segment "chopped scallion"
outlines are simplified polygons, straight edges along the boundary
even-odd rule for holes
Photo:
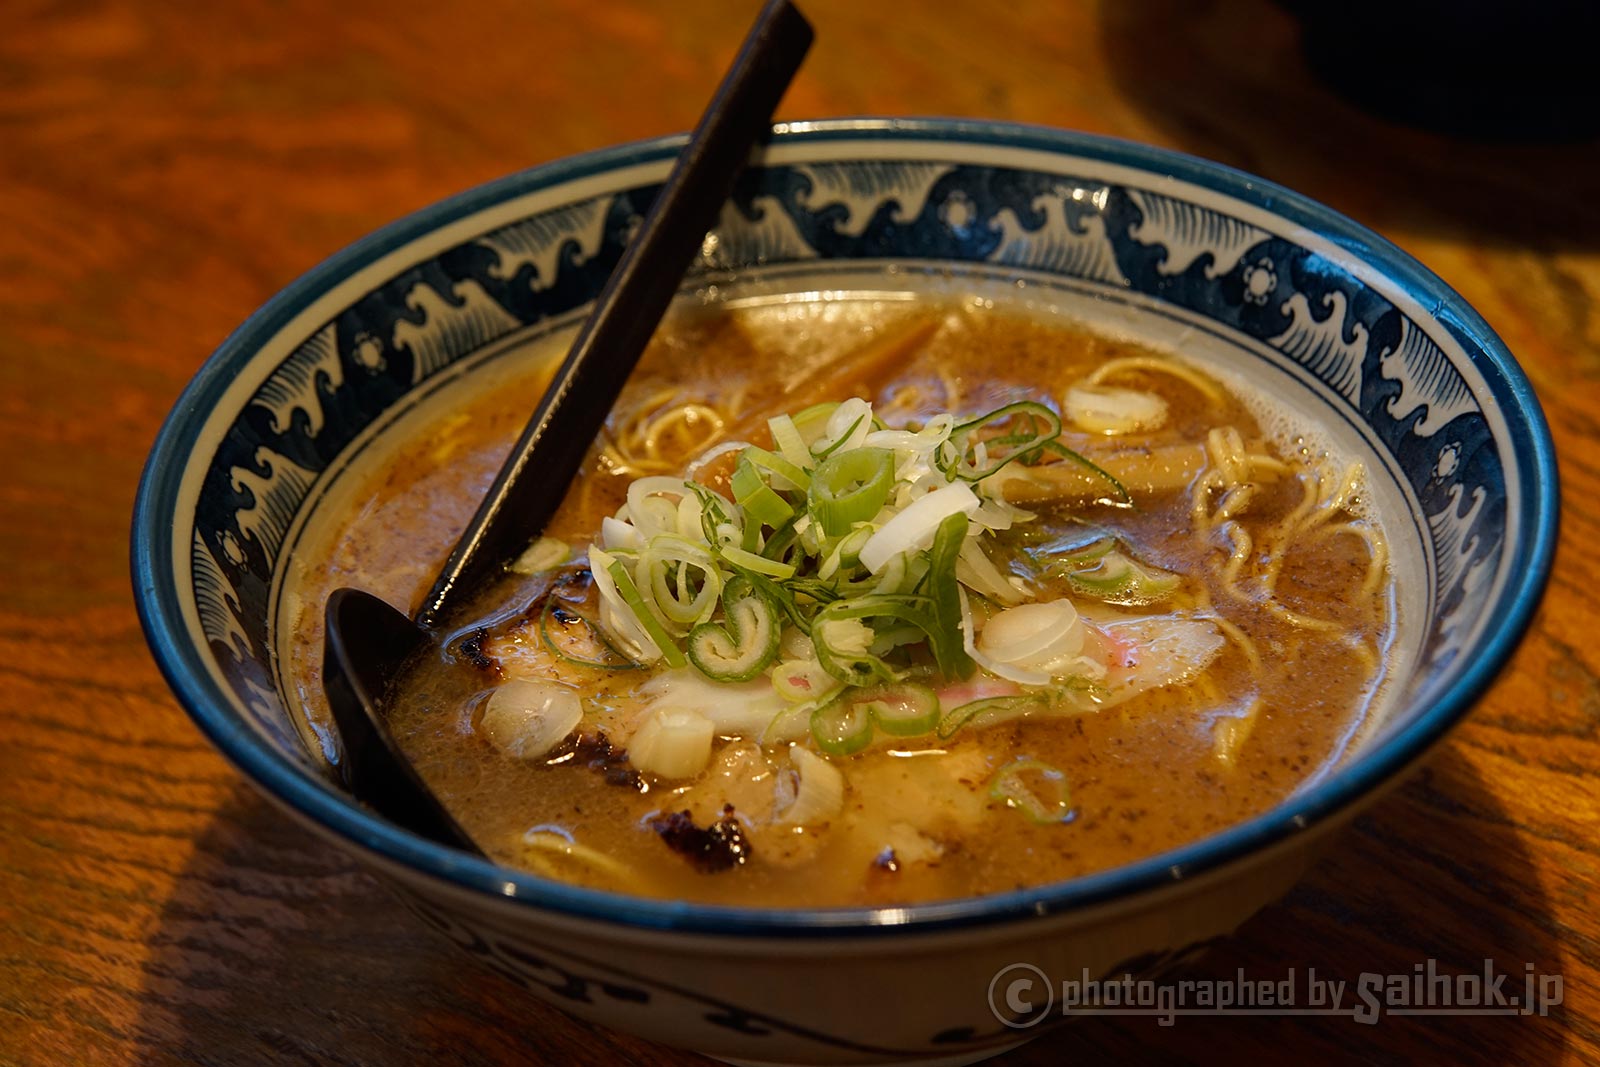
[[[816,461],[792,417],[786,414],[770,419],[768,424],[778,451],[789,462],[802,469],[808,469],[815,465]]]
[[[1018,810],[1035,823],[1052,824],[1068,822],[1074,815],[1065,774],[1056,767],[1035,759],[1023,758],[1007,764],[991,779],[989,794],[991,799]]]
[[[650,638],[657,646],[668,665],[675,668],[685,666],[687,661],[671,636],[645,603],[623,560],[614,558],[607,568],[607,572],[623,600]]]
[[[945,713],[938,726],[938,734],[941,739],[949,739],[965,727],[978,727],[1025,716],[1045,709],[1049,703],[1045,693],[1029,693],[1018,695],[983,698],[960,705]]]
[[[692,630],[688,639],[688,658],[707,678],[722,682],[741,682],[753,679],[770,665],[776,657],[781,629],[776,611],[765,595],[748,582],[735,579],[725,591],[723,598],[725,621],[721,623],[705,623]]]
[[[766,481],[748,458],[741,456],[729,481],[736,501],[748,517],[755,520],[756,524],[777,528],[793,516],[794,508]]]
[[[809,496],[810,511],[830,538],[847,534],[855,523],[873,519],[886,502],[894,481],[893,453],[885,449],[862,447],[839,452],[822,461],[812,474]]]
[[[812,736],[818,748],[828,755],[846,756],[855,754],[870,745],[873,734],[873,719],[869,708],[846,699],[847,693],[822,704],[812,712],[810,727]]]
[[[887,734],[903,737],[920,736],[931,732],[937,724],[939,717],[939,701],[933,690],[927,686],[910,683],[849,691],[846,698],[865,706],[870,712],[877,727]]]
[[[1145,566],[1117,549],[1066,574],[1069,584],[1079,594],[1122,606],[1141,606],[1165,599],[1179,588],[1182,579],[1177,575]]]
[[[765,473],[772,488],[778,491],[796,491],[805,492],[809,487],[810,477],[802,467],[781,456],[757,447],[752,446],[744,449],[741,457],[758,470]]]

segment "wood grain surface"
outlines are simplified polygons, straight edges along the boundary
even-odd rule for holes
[[[690,1064],[704,1060],[580,1024],[454,954],[341,855],[291,827],[208,747],[169,694],[138,632],[125,559],[130,508],[143,457],[177,393],[213,347],[268,296],[332,252],[390,219],[512,170],[586,149],[689,127],[755,6],[731,0],[488,0],[470,5],[246,0],[223,4],[8,0],[0,20],[0,837],[0,1064]],[[1559,972],[1566,1002],[1548,1017],[1333,1019],[1101,1019],[1059,1030],[996,1063],[1040,1065],[1085,1061],[1576,1063],[1600,1059],[1600,849],[1600,613],[1597,609],[1600,469],[1600,155],[1592,143],[1492,143],[1404,128],[1365,114],[1320,85],[1301,58],[1296,21],[1268,0],[1010,0],[1003,4],[804,0],[820,39],[781,117],[870,113],[990,116],[1107,133],[1195,152],[1288,184],[1380,230],[1445,278],[1483,313],[1527,368],[1554,427],[1565,490],[1562,544],[1552,587],[1511,667],[1422,772],[1362,817],[1302,886],[1197,967],[1198,976],[1402,973],[1433,957],[1446,969]],[[1562,97],[1540,107],[1594,106]]]

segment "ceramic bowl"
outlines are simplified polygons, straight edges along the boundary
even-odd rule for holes
[[[162,429],[140,487],[132,542],[137,597],[148,640],[174,691],[217,748],[292,818],[384,874],[421,918],[513,982],[583,1018],[724,1058],[771,1063],[969,1062],[1024,1039],[1052,1015],[1045,979],[1164,971],[1230,930],[1294,883],[1322,839],[1410,768],[1456,723],[1510,655],[1547,578],[1558,512],[1550,436],[1529,386],[1505,347],[1459,295],[1389,242],[1295,193],[1212,163],[1135,144],[1035,128],[962,121],[846,120],[782,125],[760,165],[745,174],[686,285],[690,293],[858,288],[912,292],[932,284],[1004,292],[1219,366],[1318,420],[1338,446],[1362,457],[1389,526],[1400,611],[1393,672],[1375,730],[1338,770],[1261,816],[1178,850],[1089,877],[991,896],[885,909],[753,910],[631,898],[553,883],[443,849],[373,817],[335,787],[300,733],[275,671],[278,597],[301,536],[354,452],[370,446],[420,395],[574,319],[595,294],[684,141],[677,137],[606,150],[540,167],[463,194],[381,230],[297,280],[244,324],[201,368]]]

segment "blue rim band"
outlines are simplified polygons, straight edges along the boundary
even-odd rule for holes
[[[1353,806],[1410,766],[1457,724],[1511,656],[1528,626],[1549,577],[1557,534],[1559,494],[1552,438],[1529,381],[1487,323],[1442,280],[1384,238],[1304,196],[1253,176],[1183,154],[1118,140],[1013,124],[937,119],[840,119],[781,125],[776,139],[783,144],[893,138],[1062,152],[1166,175],[1257,205],[1333,241],[1359,259],[1379,263],[1396,286],[1434,314],[1468,351],[1488,353],[1485,375],[1497,406],[1510,414],[1510,449],[1525,463],[1530,522],[1509,561],[1509,582],[1487,627],[1480,655],[1411,721],[1343,769],[1264,814],[1181,848],[1108,871],[1025,890],[894,908],[746,909],[630,897],[552,882],[445,849],[383,822],[269,747],[233,713],[184,631],[176,590],[157,576],[172,573],[171,529],[183,459],[195,445],[203,414],[218,402],[238,364],[336,282],[383,256],[445,225],[507,200],[587,176],[674,157],[687,139],[681,135],[607,149],[555,162],[486,184],[406,217],[349,246],[289,285],[225,340],[186,388],[158,435],[139,485],[133,520],[131,564],[140,621],[164,677],[198,726],[234,765],[269,795],[374,857],[470,891],[575,918],[704,935],[852,937],[950,929],[1039,917],[1139,895],[1245,859]]]

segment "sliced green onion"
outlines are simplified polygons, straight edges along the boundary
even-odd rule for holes
[[[798,603],[793,588],[794,582],[780,583],[759,572],[740,568],[733,564],[737,576],[749,582],[764,594],[770,602],[783,612],[801,633],[809,636],[811,627],[811,616],[803,611]]]
[[[604,631],[585,616],[560,603],[558,597],[553,594],[546,598],[540,617],[539,626],[542,642],[555,657],[570,664],[605,670],[639,670],[644,665],[630,659],[618,650],[605,635]]]
[[[863,548],[869,541],[873,534],[872,530],[866,527],[861,527],[852,531],[841,540],[837,547],[841,567],[851,568],[856,567],[860,562],[860,556]]]
[[[719,682],[743,682],[753,679],[768,667],[776,658],[781,629],[776,610],[751,583],[736,580],[728,586],[723,599],[725,619],[723,623],[705,623],[692,630],[688,639],[688,658],[706,677]]]
[[[948,739],[965,727],[977,728],[1025,716],[1045,709],[1048,704],[1048,695],[1042,692],[1017,695],[985,698],[962,704],[945,713],[938,726],[938,736],[942,739]]]
[[[683,497],[691,494],[690,484],[682,479],[663,476],[648,476],[634,480],[629,486],[627,492],[627,513],[632,524],[644,538],[665,532],[679,532],[679,505]]]
[[[817,700],[838,689],[838,682],[830,676],[817,660],[811,659],[790,659],[780,661],[773,666],[771,677],[773,688],[789,703],[803,703]]]
[[[1118,550],[1109,553],[1087,568],[1074,570],[1066,576],[1074,592],[1120,606],[1139,606],[1163,600],[1177,590],[1182,583],[1179,575],[1146,567]]]
[[[794,508],[764,480],[756,468],[742,453],[729,483],[736,501],[746,514],[758,524],[778,528],[794,514]]]
[[[531,575],[555,568],[566,562],[571,556],[571,548],[566,542],[553,537],[541,536],[529,545],[529,547],[510,564],[508,569],[517,574]]]
[[[1056,824],[1070,821],[1074,814],[1065,774],[1056,767],[1035,759],[1023,758],[1007,764],[991,779],[989,797],[993,800],[1020,811],[1032,821],[1041,824]]]
[[[1116,495],[1116,503],[1126,506],[1133,506],[1133,498],[1124,484],[1114,476],[1092,461],[1058,441],[1046,441],[1041,447],[1070,461],[1084,468],[1104,481],[1112,488]]]
[[[1082,677],[1074,676],[1058,680],[1049,688],[1010,696],[982,698],[958,706],[943,714],[937,732],[940,739],[948,739],[963,729],[980,729],[1016,719],[1040,715],[1061,716],[1086,713],[1095,709],[1107,693],[1103,687]]]
[[[895,624],[909,625],[923,632],[936,659],[955,664],[959,670],[960,660],[950,647],[963,648],[964,637],[958,622],[955,629],[947,629],[936,614],[931,598],[925,596],[868,594],[832,601],[815,615],[811,634],[819,659],[830,674],[849,685],[864,686],[879,681],[898,681],[902,675],[868,647],[845,646],[836,640],[831,624],[847,620],[889,620],[891,624],[886,630],[899,629]]]
[[[892,736],[986,724],[1009,716],[1058,711],[1053,696],[973,704],[941,717],[936,698],[919,688],[903,689],[909,678],[968,678],[993,650],[978,650],[967,606],[969,592],[1010,605],[1034,596],[993,557],[993,534],[1034,516],[977,494],[973,484],[1018,458],[1027,463],[1047,454],[1072,455],[1057,439],[1061,421],[1051,408],[1029,401],[1009,404],[957,425],[954,415],[940,414],[920,430],[883,428],[866,399],[855,398],[771,418],[772,448],[738,445],[727,498],[692,481],[660,477],[637,478],[592,554],[605,635],[594,635],[582,617],[560,605],[547,608],[541,624],[558,655],[597,667],[626,665],[627,649],[678,668],[693,661],[700,675],[729,682],[771,672],[781,653],[797,682],[781,695],[796,705],[784,730],[838,725],[822,743],[848,747],[857,741],[853,708],[866,702],[868,719]],[[1129,595],[1114,542],[1105,539],[1041,569],[1075,582],[1104,583],[1103,596]],[[623,653],[616,664],[599,636],[609,636]],[[843,707],[821,710],[841,690]]]
[[[767,473],[769,483],[775,491],[807,491],[811,478],[801,466],[791,462],[786,458],[757,447],[752,446],[745,448],[741,455],[756,469]]]
[[[693,492],[701,507],[701,522],[702,534],[707,544],[713,546],[718,546],[726,542],[721,532],[725,526],[737,530],[727,502],[723,497],[706,487],[691,481],[685,483],[688,489]],[[733,540],[737,541],[740,536],[736,533]]]
[[[861,563],[875,574],[896,554],[922,550],[930,545],[941,522],[951,514],[975,512],[982,502],[968,485],[958,481],[933,490],[915,500],[884,523],[860,551]]]
[[[986,426],[1007,421],[1020,416],[1027,416],[1030,420],[1029,430],[1023,432],[1019,435],[1010,435],[1013,440],[1022,439],[1033,440],[1041,436],[1036,424],[1031,420],[1038,420],[1047,428],[1054,427],[1054,432],[1043,434],[1043,439],[1055,438],[1060,432],[1060,419],[1055,412],[1043,404],[1033,401],[1016,401],[956,425],[952,431],[952,435],[969,434]]]
[[[650,598],[668,622],[682,628],[690,627],[708,620],[715,609],[722,592],[722,577],[710,552],[705,545],[671,534],[658,534],[652,538],[640,553],[640,561],[635,573],[645,579]],[[691,571],[701,575],[697,583],[693,578]]]
[[[661,652],[668,665],[676,668],[686,666],[687,660],[671,636],[645,603],[622,559],[613,559],[606,569],[623,601]]]
[[[960,628],[962,616],[958,581],[956,575],[956,562],[967,536],[969,521],[964,513],[958,512],[948,516],[941,522],[928,555],[928,592],[934,616],[934,626],[929,632],[929,645],[941,672],[947,679],[967,678],[974,672],[976,665],[965,650]]]
[[[872,629],[862,620],[873,619],[890,619],[915,626],[927,633],[934,625],[930,603],[926,597],[897,597],[866,595],[833,601],[814,616],[811,635],[819,660],[831,675],[848,685],[865,686],[879,681],[898,682],[900,674],[871,649]],[[854,623],[867,630],[866,640],[857,639],[859,631],[849,623]]]
[[[793,418],[785,414],[769,419],[768,425],[779,453],[789,462],[802,469],[808,469],[814,465],[816,461]]]
[[[830,580],[842,569],[853,569],[859,564],[861,550],[874,535],[870,527],[861,526],[838,540],[831,552],[827,553],[817,570],[817,577],[823,580]]]
[[[927,633],[920,627],[907,625],[874,631],[876,636],[871,646],[871,651],[878,655],[886,655],[898,647],[914,644],[925,641]]]
[[[959,425],[952,430],[950,439],[935,452],[935,462],[947,476],[973,482],[987,479],[1017,458],[1026,458],[1052,442],[1061,434],[1060,416],[1044,405],[1031,401],[1019,401],[1001,407]],[[1026,429],[967,445],[976,432],[991,425],[1007,422],[1013,419],[1025,420]],[[1005,455],[997,459],[990,455],[985,463],[979,460],[979,447],[987,455],[990,444],[1007,447]]]
[[[856,686],[866,685],[881,680],[896,680],[896,672],[880,657],[870,652],[875,635],[871,628],[856,615],[832,612],[833,605],[828,605],[813,621],[812,638],[820,663],[831,675],[847,685]],[[851,601],[841,600],[834,603],[848,607]]]
[[[828,446],[820,451],[815,451],[815,443],[813,443],[813,452],[820,459],[826,459],[842,449],[855,433],[867,416],[863,415],[850,424],[846,431]]]
[[[798,535],[793,521],[772,533],[761,548],[760,555],[772,562],[789,564],[794,570],[798,570],[798,563],[804,562],[804,553],[797,550]]]
[[[904,576],[898,580],[899,589],[891,589],[886,585],[874,591],[881,593],[915,594],[923,591],[931,566],[929,553],[918,553],[909,557],[901,557],[904,561]],[[883,571],[883,577],[892,577],[892,564]]]
[[[849,701],[847,692],[816,708],[811,715],[810,727],[812,736],[818,748],[828,755],[846,756],[855,754],[868,746],[873,738],[873,719],[869,707]]]
[[[893,557],[872,579],[868,590],[873,593],[884,594],[910,593],[915,590],[916,582],[907,580],[907,558],[904,553]]]
[[[822,461],[812,474],[809,496],[810,510],[829,537],[845,535],[855,523],[873,520],[886,501],[894,482],[894,454],[886,449],[862,447],[840,452]]]
[[[1101,559],[1117,548],[1119,542],[1115,537],[1107,536],[1097,539],[1081,547],[1059,556],[1053,562],[1055,569],[1065,568],[1069,570],[1081,569],[1096,561]]]
[[[773,560],[744,550],[735,546],[727,546],[719,549],[719,554],[730,564],[763,574],[781,580],[792,577],[797,572],[794,565]]]
[[[823,402],[811,406],[793,415],[792,421],[808,451],[826,432],[826,428],[831,417],[839,405],[838,402]]]
[[[814,578],[797,578],[786,583],[788,588],[797,595],[808,597],[820,603],[826,604],[841,599],[839,592],[830,584]]]
[[[844,698],[864,707],[870,712],[877,727],[887,734],[904,737],[924,735],[932,731],[939,721],[939,699],[930,687],[913,683],[902,683],[897,685],[876,687],[846,691]]]

